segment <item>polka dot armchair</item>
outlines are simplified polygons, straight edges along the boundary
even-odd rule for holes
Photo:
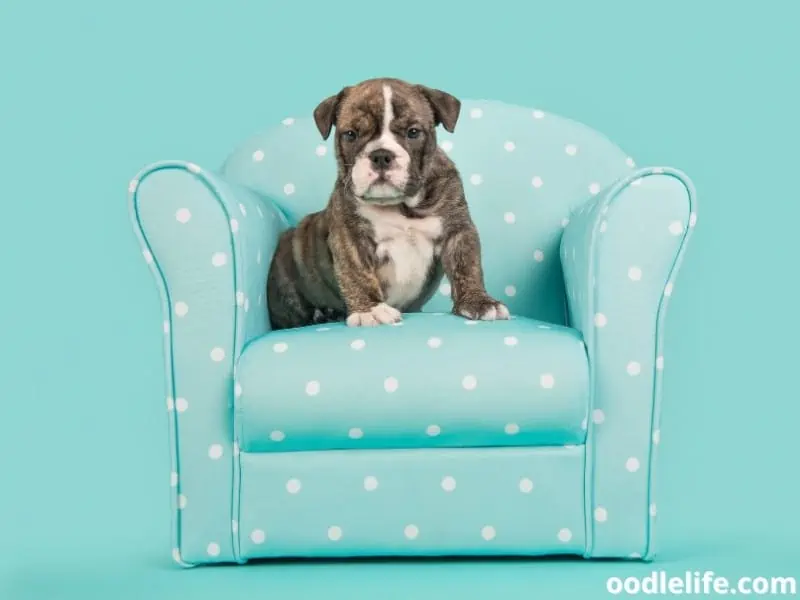
[[[458,165],[482,240],[487,288],[508,304],[514,318],[503,322],[473,322],[452,315],[447,281],[421,314],[406,315],[402,325],[354,329],[339,323],[272,333],[267,320],[265,277],[279,234],[302,216],[325,205],[336,174],[331,144],[322,142],[311,118],[290,118],[241,144],[217,171],[184,162],[162,162],[146,167],[129,185],[133,225],[161,294],[172,456],[173,558],[182,566],[288,556],[431,555],[554,555],[653,559],[657,509],[653,473],[660,434],[659,416],[666,306],[697,214],[692,184],[682,172],[662,167],[636,168],[633,160],[603,136],[576,122],[541,111],[489,101],[465,101],[455,134],[440,132],[439,143]]]

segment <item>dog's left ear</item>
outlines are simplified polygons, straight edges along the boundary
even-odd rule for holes
[[[441,123],[448,132],[453,133],[458,120],[461,106],[460,100],[448,93],[423,86],[418,86],[430,104],[433,109],[437,125]]]
[[[338,107],[345,93],[346,88],[335,95],[327,98],[320,103],[315,109],[313,113],[316,125],[324,140],[328,139],[332,128],[336,121]]]

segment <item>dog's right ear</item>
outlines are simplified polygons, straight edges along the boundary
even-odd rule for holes
[[[338,108],[342,98],[343,98],[345,91],[344,89],[337,94],[329,97],[322,101],[315,109],[313,114],[316,125],[324,140],[327,140],[330,135],[331,129],[335,125]]]

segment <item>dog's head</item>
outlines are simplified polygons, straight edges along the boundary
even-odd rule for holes
[[[336,127],[336,152],[340,178],[351,193],[360,200],[380,204],[393,204],[404,202],[412,206],[419,201],[418,196],[428,174],[433,157],[437,151],[436,126],[440,124],[449,132],[453,132],[460,112],[460,100],[444,92],[394,79],[372,79],[347,88],[321,102],[314,111],[314,119],[323,138],[328,139],[334,126]]]

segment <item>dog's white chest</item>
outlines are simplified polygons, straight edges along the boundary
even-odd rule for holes
[[[387,304],[401,310],[407,307],[421,294],[432,264],[435,259],[437,242],[442,232],[441,218],[435,217],[407,218],[396,209],[365,206],[360,209],[362,215],[370,221],[374,227],[377,255],[381,265],[378,272],[386,297]]]

